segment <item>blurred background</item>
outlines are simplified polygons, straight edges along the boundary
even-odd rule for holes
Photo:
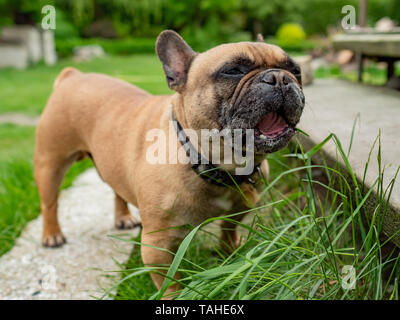
[[[143,52],[153,52],[154,37],[161,31],[168,28],[178,31],[196,50],[204,50],[220,43],[253,39],[257,33],[261,33],[272,42],[276,42],[287,49],[298,51],[308,50],[322,44],[317,41],[338,29],[340,20],[343,16],[341,10],[344,5],[353,5],[357,9],[359,5],[359,0],[284,0],[227,0],[223,1],[215,0],[64,0],[58,1],[40,0],[0,0],[0,25],[39,25],[43,17],[41,8],[49,4],[55,6],[57,13],[57,26],[55,32],[57,51],[61,58],[72,54],[74,46],[93,42],[92,38],[113,39],[112,45],[107,40],[103,43],[109,53],[124,54]],[[367,23],[372,26],[383,17],[388,17],[396,21],[400,21],[400,0],[369,0]]]
[[[0,67],[12,66],[23,69],[43,59],[49,65],[66,58],[72,58],[76,61],[89,60],[94,57],[109,55],[126,56],[140,54],[154,54],[154,44],[156,36],[164,29],[173,29],[179,32],[195,50],[203,51],[221,43],[254,40],[258,33],[263,34],[266,41],[278,45],[294,56],[309,54],[313,61],[312,68],[317,77],[336,76],[344,76],[352,79],[356,78],[355,56],[349,52],[336,52],[332,43],[333,36],[344,31],[339,23],[344,16],[341,9],[346,5],[353,5],[356,9],[358,22],[364,27],[370,26],[385,31],[395,27],[400,19],[400,0],[303,0],[268,0],[187,0],[183,1],[167,0],[64,0],[57,1],[40,0],[0,0],[0,26],[3,30],[0,40]],[[30,54],[16,62],[6,63],[6,47],[23,38],[36,37],[27,31],[27,25],[37,29],[44,39],[51,38],[40,45],[43,51],[49,53],[43,57],[38,53]],[[41,9],[48,4],[56,8],[56,27],[51,35],[45,37],[40,27],[45,14]],[[384,65],[373,65],[366,69],[365,81],[377,84],[385,83]],[[8,50],[8,55],[16,59],[23,53]],[[55,53],[50,53],[54,45]]]
[[[312,62],[312,69],[317,77],[339,76],[355,80],[357,68],[355,55],[350,52],[336,52],[331,39],[338,33],[344,32],[340,23],[345,14],[341,12],[344,5],[351,5],[356,8],[357,20],[364,27],[377,27],[385,31],[396,26],[400,18],[400,0],[284,0],[227,0],[223,1],[213,0],[69,0],[52,1],[46,0],[0,0],[0,28],[2,32],[0,38],[0,68],[9,67],[24,69],[43,60],[48,66],[70,58],[75,62],[92,60],[91,58],[109,55],[114,56],[129,56],[141,54],[154,54],[154,44],[156,36],[164,29],[173,29],[179,32],[195,50],[203,51],[224,42],[229,42],[254,40],[258,33],[263,34],[266,41],[280,46],[292,55],[310,55]],[[364,81],[375,84],[386,84],[384,64],[367,64]],[[41,9],[48,4],[56,8],[56,28],[49,33],[44,32],[40,25],[46,14]],[[22,38],[26,42],[33,52],[25,53],[15,47]],[[43,39],[42,44],[38,39],[37,50],[34,43],[34,37]],[[0,106],[0,110],[7,109],[12,112],[13,107]],[[34,34],[28,26],[37,29],[38,35]],[[155,93],[165,92],[165,87],[160,90],[156,87]],[[100,69],[96,71],[108,73],[105,65],[105,70]],[[39,90],[40,94],[50,92]],[[366,11],[361,7],[367,6]],[[37,106],[36,111],[42,109]]]

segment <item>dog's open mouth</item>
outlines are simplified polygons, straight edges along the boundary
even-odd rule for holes
[[[239,147],[243,151],[254,153],[258,155],[263,155],[275,152],[285,147],[296,132],[296,124],[289,122],[281,109],[277,111],[273,111],[266,113],[259,118],[254,120],[253,129],[249,130],[242,130],[242,139],[240,141],[234,141],[234,148]]]
[[[269,153],[274,152],[286,146],[289,141],[293,136],[295,132],[294,126],[290,125],[282,115],[278,112],[270,112],[263,116],[257,125],[254,130],[254,137],[255,149],[256,153]]]
[[[259,131],[259,136],[262,138],[275,138],[277,137],[285,131],[289,126],[284,118],[276,112],[270,112],[262,118],[255,131]]]

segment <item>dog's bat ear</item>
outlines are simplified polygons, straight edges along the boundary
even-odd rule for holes
[[[188,70],[192,61],[196,54],[180,35],[174,31],[170,30],[166,30],[161,32],[156,41],[156,52],[163,66],[169,88],[178,92],[182,91],[186,82]]]
[[[264,42],[264,39],[261,33],[258,33],[257,36],[257,42]]]

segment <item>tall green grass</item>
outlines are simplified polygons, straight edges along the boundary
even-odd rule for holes
[[[182,277],[179,281],[183,287],[176,299],[399,299],[398,283],[400,275],[398,250],[389,241],[382,232],[382,221],[388,209],[388,204],[395,177],[389,185],[383,188],[383,170],[381,166],[375,182],[368,188],[363,181],[357,180],[348,160],[348,155],[335,135],[331,135],[321,143],[306,152],[299,143],[294,152],[287,149],[268,157],[271,169],[271,176],[266,178],[262,187],[262,201],[259,206],[250,210],[247,222],[239,223],[227,216],[210,219],[192,229],[179,248],[170,267],[158,267],[167,271],[167,278],[159,291],[152,285],[148,272],[155,271],[155,267],[144,267],[140,259],[138,239],[130,241],[136,245],[128,264],[119,271],[122,276],[110,289],[117,289],[114,295],[109,289],[104,295],[118,299],[160,299],[169,285],[175,281],[172,276],[178,270]],[[220,251],[216,229],[209,226],[220,220],[230,221],[237,224],[241,232],[243,244],[228,257]],[[336,143],[338,156],[342,159],[336,165],[314,164],[313,159],[320,156],[323,145],[332,140]],[[344,286],[352,282],[347,277],[346,265],[355,269],[355,288],[350,290]],[[378,149],[377,162],[382,161],[379,137],[375,145]],[[370,162],[375,160],[368,158],[366,162],[366,171]]]

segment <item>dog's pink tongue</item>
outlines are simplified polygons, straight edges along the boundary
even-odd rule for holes
[[[278,135],[283,132],[287,125],[286,121],[280,115],[275,112],[270,112],[265,116],[257,126],[261,133],[267,136],[273,137]]]

